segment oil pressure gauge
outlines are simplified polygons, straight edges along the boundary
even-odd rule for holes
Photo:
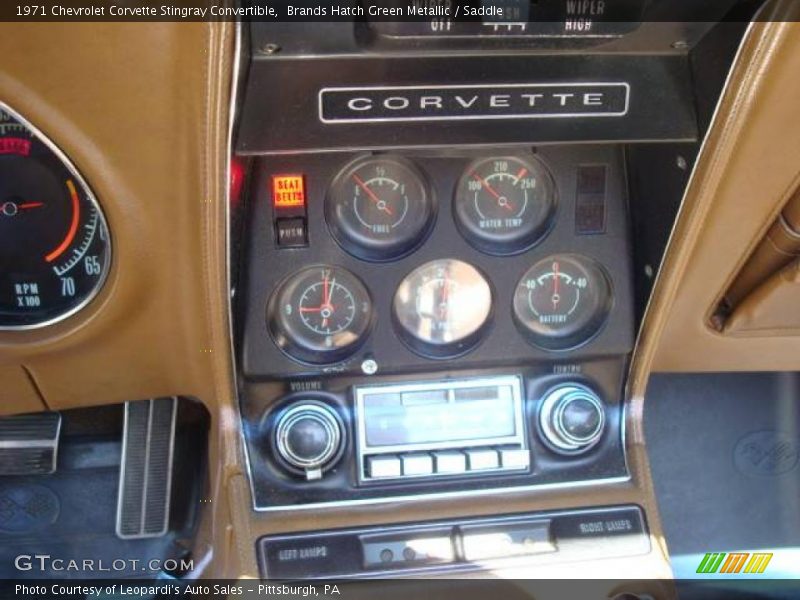
[[[535,345],[550,350],[562,350],[572,348],[589,340],[605,322],[613,300],[610,281],[603,268],[593,260],[579,255],[554,255],[537,262],[523,276],[516,288],[513,304],[514,319],[521,332]]]
[[[429,262],[412,271],[399,285],[394,298],[394,317],[402,340],[414,351],[424,356],[435,358],[451,357],[465,353],[479,342],[487,326],[492,310],[493,299],[491,288],[485,277],[472,265],[458,260],[444,259]]]
[[[267,319],[269,329],[274,341],[284,352],[301,361],[314,364],[325,364],[337,362],[348,357],[363,343],[372,325],[372,304],[370,296],[363,283],[353,274],[342,268],[324,265],[302,269],[285,281],[275,293],[269,305]]]
[[[474,247],[489,254],[504,255],[518,253],[532,246],[544,236],[551,226],[556,204],[555,186],[552,178],[542,162],[532,157],[497,157],[478,160],[467,167],[458,184],[454,201],[454,212],[459,230]]]
[[[421,243],[433,224],[434,206],[430,191],[424,176],[414,164],[404,158],[395,156],[369,156],[357,160],[346,167],[335,179],[326,198],[326,218],[332,234],[339,244],[348,252],[362,259],[378,261],[392,260],[411,252]]]

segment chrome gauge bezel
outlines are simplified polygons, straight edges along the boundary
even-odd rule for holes
[[[483,253],[494,256],[511,256],[523,253],[536,246],[546,238],[555,224],[559,202],[558,186],[550,169],[544,161],[532,154],[515,154],[511,155],[484,156],[470,162],[464,169],[457,182],[453,191],[452,210],[454,221],[463,238],[472,246]],[[485,165],[500,161],[512,161],[535,174],[537,183],[544,188],[543,211],[541,218],[530,227],[521,227],[515,232],[504,227],[499,232],[483,231],[476,224],[474,218],[480,215],[476,197],[472,200],[466,193],[471,178],[477,177],[483,187],[487,186],[486,178],[482,178],[477,174]],[[490,189],[486,193],[496,193]],[[518,179],[525,177],[521,175]]]
[[[565,253],[552,255],[539,259],[523,273],[515,287],[511,305],[512,318],[518,330],[529,343],[536,347],[551,352],[568,352],[585,345],[598,336],[607,323],[615,302],[614,286],[607,270],[597,261],[584,255],[572,253]],[[519,313],[529,310],[529,290],[524,292],[524,281],[530,278],[533,272],[547,263],[560,260],[572,263],[589,276],[599,289],[593,290],[596,300],[596,305],[594,310],[580,327],[566,333],[557,331],[546,332],[530,325],[527,318]],[[519,302],[524,295],[524,302]]]
[[[430,261],[419,265],[405,275],[396,289],[392,301],[392,321],[399,338],[407,347],[415,353],[425,358],[434,359],[450,359],[462,356],[473,350],[484,338],[493,321],[497,296],[490,278],[472,263],[452,258],[444,258]],[[412,331],[407,322],[400,314],[402,301],[400,297],[402,293],[410,294],[415,290],[414,279],[422,278],[425,271],[435,269],[437,265],[442,263],[457,264],[468,267],[485,287],[488,295],[485,316],[473,329],[463,336],[453,341],[439,343],[422,337]]]
[[[114,261],[113,243],[111,230],[103,210],[92,189],[77,168],[64,152],[46,135],[18,112],[0,99],[0,110],[7,113],[25,127],[47,147],[65,167],[81,188],[87,201],[95,208],[102,228],[106,231],[105,247],[108,258],[104,263],[103,268],[93,288],[87,296],[74,306],[56,316],[40,322],[22,325],[0,325],[0,331],[27,331],[43,329],[62,322],[78,314],[95,300],[106,284]]]
[[[283,354],[299,364],[318,367],[340,363],[348,360],[362,348],[373,331],[376,319],[375,303],[372,293],[360,277],[350,270],[338,264],[316,264],[299,269],[284,278],[272,293],[266,305],[265,324],[270,338]],[[313,335],[323,335],[304,322],[301,330],[299,324],[292,322],[293,316],[281,316],[281,305],[287,300],[293,301],[303,282],[314,272],[318,270],[335,272],[344,275],[355,289],[341,286],[351,294],[356,304],[359,300],[367,304],[362,310],[363,316],[357,317],[360,321],[356,337],[351,343],[326,349],[312,346],[307,340]],[[353,320],[345,327],[335,333],[340,333],[352,325]]]
[[[436,222],[438,207],[433,187],[426,173],[413,161],[403,156],[392,154],[368,154],[357,157],[345,165],[333,179],[326,193],[324,210],[325,218],[329,232],[338,245],[349,254],[361,260],[380,263],[399,260],[413,253],[427,240]],[[350,201],[342,196],[347,192],[347,181],[349,177],[370,164],[379,162],[392,163],[408,172],[420,189],[421,197],[418,201],[418,207],[422,212],[422,219],[418,228],[407,239],[402,239],[392,243],[375,241],[367,244],[351,232],[352,227],[337,214],[341,204]],[[407,212],[415,206],[409,204]],[[360,220],[354,206],[355,217]]]

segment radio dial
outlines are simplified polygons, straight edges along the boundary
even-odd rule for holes
[[[558,453],[572,455],[585,452],[598,443],[603,433],[605,422],[605,414],[602,401],[593,391],[579,384],[567,384],[550,390],[545,396],[539,414],[540,429],[547,444]]]
[[[301,401],[292,405],[279,416],[275,428],[275,446],[282,461],[295,473],[301,473],[309,480],[321,479],[324,470],[332,466],[341,453],[344,432],[340,418],[331,408],[321,402],[311,401]]]

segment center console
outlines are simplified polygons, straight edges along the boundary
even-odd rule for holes
[[[625,368],[633,343],[633,313],[625,187],[620,149],[613,146],[424,150],[399,152],[260,157],[254,164],[254,195],[246,227],[247,300],[242,343],[242,402],[257,510],[305,509],[326,503],[356,503],[432,494],[483,493],[508,487],[576,484],[627,477],[621,431],[621,397]]]
[[[568,511],[542,511],[534,502],[526,513],[382,524],[371,511],[373,526],[289,533],[274,527],[256,546],[262,574],[279,577],[365,576],[387,572],[472,568],[476,561],[467,552],[467,532],[490,530],[513,542],[521,526],[537,551],[521,551],[513,543],[497,556],[537,556],[542,562],[568,560],[573,542],[589,557],[648,553],[647,522],[641,505],[595,506],[594,491],[633,481],[625,444],[625,384],[637,328],[638,271],[634,261],[655,246],[642,206],[654,206],[653,215],[668,213],[660,199],[678,184],[661,185],[663,169],[687,169],[682,155],[662,169],[647,160],[697,143],[705,117],[696,101],[700,65],[689,55],[731,3],[709,2],[702,17],[663,19],[666,2],[626,3],[633,13],[615,26],[587,2],[589,13],[521,24],[398,23],[364,20],[250,24],[235,157],[247,176],[243,201],[234,200],[235,313],[239,395],[253,506],[255,513],[352,515],[359,507],[403,506],[441,500],[566,492],[586,495]],[[429,562],[416,541],[430,539],[436,549]],[[672,221],[665,217],[658,230],[668,232]]]

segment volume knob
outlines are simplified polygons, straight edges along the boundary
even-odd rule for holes
[[[605,411],[602,401],[591,389],[579,384],[565,384],[549,390],[545,395],[539,413],[539,426],[546,443],[557,453],[573,455],[585,452],[599,442],[605,426]]]
[[[340,419],[334,410],[321,402],[313,401],[300,401],[290,406],[279,415],[275,425],[274,440],[278,455],[291,471],[303,473],[308,480],[320,479],[324,469],[330,466],[339,457],[343,438],[343,427]]]

